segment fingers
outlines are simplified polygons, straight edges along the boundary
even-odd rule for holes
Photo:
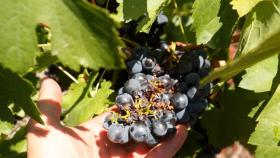
[[[187,129],[188,127],[184,125],[177,125],[176,127],[177,129],[176,134],[168,139],[165,140],[149,151],[149,152],[146,157],[149,158],[157,157],[166,158],[173,157],[176,153],[181,147],[185,141],[187,137]]]
[[[45,78],[41,83],[40,91],[39,93],[38,106],[42,114],[42,118],[46,125],[52,125],[59,124],[61,112],[62,94],[61,90],[57,82],[50,78]]]

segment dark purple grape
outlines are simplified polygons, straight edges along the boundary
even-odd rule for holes
[[[183,93],[187,93],[188,89],[189,89],[186,83],[185,82],[181,82],[176,85],[176,90],[179,92]]]
[[[117,105],[120,109],[124,109],[125,106],[132,106],[134,101],[133,100],[132,96],[131,95],[127,93],[122,93],[124,94],[118,95],[115,100],[115,101]]]
[[[123,144],[128,142],[128,138],[125,138],[126,132],[125,127],[123,125],[119,124],[113,124],[109,127],[107,135],[108,138],[111,142]]]
[[[163,102],[169,104],[167,103],[171,103],[170,102],[171,95],[167,93],[164,93],[160,95],[160,100]]]
[[[203,68],[207,69],[208,70],[212,69],[211,68],[211,62],[207,59],[205,59],[204,62]]]
[[[197,94],[198,90],[196,87],[192,87],[188,89],[187,94],[188,98],[191,100],[193,100]]]
[[[147,138],[145,142],[150,146],[152,147],[158,144],[159,142],[151,133],[149,130]]]
[[[165,41],[161,41],[160,44],[160,49],[164,51],[168,51],[169,50],[169,46],[168,45]]]
[[[149,74],[147,74],[146,77],[147,80],[150,81],[154,79],[154,76],[153,76]]]
[[[200,78],[204,78],[204,77],[208,76],[209,72],[210,71],[205,68],[202,68],[198,70],[198,75],[199,73]]]
[[[176,132],[175,123],[170,122],[166,122],[167,126],[167,134],[175,133]],[[176,116],[175,115],[175,117],[176,117]],[[177,121],[177,118],[176,119]]]
[[[187,95],[177,92],[178,93],[176,93],[171,97],[171,101],[174,106],[175,109],[182,109],[187,107],[188,103],[188,99]]]
[[[176,112],[177,121],[180,122],[188,122],[190,120],[190,116],[188,110],[187,111],[185,107],[184,109],[180,110],[181,111]]]
[[[202,68],[204,64],[204,58],[202,56],[198,56],[199,64],[199,68]]]
[[[188,73],[192,71],[193,67],[192,63],[187,61],[181,61],[178,65],[178,66],[177,70],[179,74],[183,74]]]
[[[166,88],[170,88],[173,84],[171,79],[169,75],[166,75],[162,76],[158,77],[158,78],[161,82],[162,85]]]
[[[141,90],[141,84],[139,80],[133,79],[129,79],[129,80],[125,82],[124,87],[124,91],[132,95],[135,94],[133,93]]]
[[[170,122],[174,124],[175,124],[176,120],[177,120],[175,112],[171,111],[167,111],[165,112],[164,113],[164,114],[162,118],[162,120],[166,122]]]
[[[155,67],[156,63],[156,60],[153,58],[148,57],[144,57],[142,60],[142,65],[145,70],[151,70]]]
[[[121,87],[118,91],[118,95],[120,95],[124,93],[124,87]]]
[[[191,115],[194,114],[200,113],[201,112],[206,108],[208,103],[207,100],[208,99],[201,99],[195,102],[189,103],[189,105],[187,109],[188,109]]]
[[[187,74],[184,78],[184,80],[189,87],[189,85],[192,86],[198,86],[199,85],[200,77],[197,73],[191,73]]]
[[[108,114],[110,115],[106,116],[103,122],[103,129],[104,127],[107,131],[108,130],[112,123],[111,118],[112,118],[112,114]]]
[[[157,17],[156,21],[158,25],[160,25],[168,23],[168,17],[165,15],[161,13],[157,16]]]
[[[200,94],[200,96],[204,98],[208,96],[210,93],[213,86],[212,83],[209,83],[207,84],[199,90]]]
[[[156,64],[152,70],[152,72],[151,70],[152,74],[155,74],[157,76],[162,75],[164,73],[164,69],[158,64]]]
[[[141,85],[147,83],[146,75],[143,73],[138,73],[134,74],[131,78],[131,79],[135,79],[139,81]]]
[[[146,127],[145,123],[141,122],[136,122],[132,124],[130,128],[130,135],[133,140],[137,142],[145,142],[148,136],[148,132],[150,131],[147,131],[147,127]]]
[[[155,135],[160,137],[166,135],[167,131],[167,126],[166,122],[162,121],[156,121],[152,124],[153,126],[152,131]]]
[[[142,69],[142,65],[140,61],[138,60],[131,60],[133,61],[129,61],[127,64],[127,66],[130,72],[134,74],[137,73],[141,72],[143,68]]]

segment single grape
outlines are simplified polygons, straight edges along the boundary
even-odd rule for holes
[[[118,91],[118,95],[120,95],[124,93],[124,87],[121,87]]]
[[[190,73],[186,75],[184,79],[184,80],[189,87],[189,85],[194,86],[198,86],[199,85],[200,77],[197,73]]]
[[[160,100],[163,102],[169,104],[167,103],[171,103],[170,102],[171,95],[167,93],[164,93],[160,95]]]
[[[184,82],[180,82],[180,83],[176,85],[176,90],[179,92],[183,93],[187,93],[188,89],[189,89],[186,83]]]
[[[202,68],[198,70],[198,75],[199,73],[200,78],[204,78],[204,77],[208,76],[209,72],[210,71],[205,68]]]
[[[166,122],[162,121],[156,121],[152,124],[153,126],[152,131],[155,135],[160,137],[166,135],[167,131],[167,126]]]
[[[109,128],[107,134],[108,139],[112,142],[115,143],[120,143],[122,144],[128,142],[128,140],[126,139],[124,139],[125,131],[125,127],[123,125],[119,124],[112,124]]]
[[[207,69],[208,70],[212,69],[211,68],[211,62],[207,59],[205,59],[204,62],[203,68]]]
[[[142,65],[140,61],[138,60],[131,60],[133,61],[129,61],[127,64],[127,66],[130,72],[134,74],[137,73],[141,72],[142,70]]]
[[[188,122],[190,120],[190,116],[188,110],[185,108],[181,110],[176,112],[177,121],[180,122]]]
[[[210,93],[213,86],[213,84],[211,83],[209,83],[207,84],[199,90],[199,93],[200,97],[204,98],[208,96]]]
[[[138,73],[134,74],[131,78],[131,79],[135,79],[139,81],[141,85],[147,82],[146,75],[143,73]]]
[[[177,70],[179,74],[183,74],[188,73],[192,71],[193,67],[192,63],[187,61],[181,61],[178,65],[178,66]]]
[[[162,75],[164,73],[164,69],[158,64],[156,64],[153,68],[151,72],[157,76]]]
[[[133,93],[141,90],[141,84],[139,80],[133,79],[129,79],[129,80],[125,82],[124,87],[124,91],[132,95],[135,94]]]
[[[188,89],[187,94],[188,98],[191,100],[193,100],[195,97],[197,93],[198,89],[196,87],[192,87]]]
[[[190,103],[188,107],[189,108],[187,108],[191,115],[194,114],[200,113],[201,112],[206,108],[208,103],[207,100],[208,99],[201,99],[195,102]]]
[[[171,98],[171,103],[174,105],[175,109],[182,109],[186,107],[187,107],[188,103],[188,99],[187,95],[186,95],[178,92],[174,94]]]
[[[172,85],[172,80],[171,80],[169,75],[166,75],[162,76],[158,77],[158,78],[161,82],[162,85],[166,88],[170,88]]]
[[[169,50],[169,46],[168,45],[165,41],[161,41],[160,44],[160,49],[164,51],[168,51]]]
[[[142,60],[142,65],[145,70],[152,70],[155,66],[156,64],[156,60],[154,58],[148,57],[144,57]]]
[[[134,101],[133,100],[132,96],[130,94],[124,93],[122,94],[117,96],[115,100],[115,101],[117,105],[120,109],[124,109],[125,106],[132,106]]]
[[[104,127],[107,131],[112,124],[111,117],[112,119],[112,114],[108,114],[110,115],[106,116],[104,120],[102,126],[103,124],[103,129]]]
[[[202,68],[204,64],[204,58],[202,56],[198,56],[199,64],[199,68]]]
[[[154,79],[154,76],[153,76],[149,74],[147,74],[146,77],[147,80],[150,81]]]
[[[133,140],[137,142],[143,142],[147,139],[148,135],[147,127],[146,127],[145,123],[141,122],[135,122],[137,123],[133,123],[130,128],[130,135]]]
[[[149,130],[147,138],[145,141],[148,145],[152,147],[158,144],[159,142],[151,133]]]
[[[156,21],[158,25],[162,25],[163,24],[168,23],[168,17],[165,15],[161,13],[157,16],[157,20]]]
[[[171,111],[165,111],[163,116],[162,119],[163,121],[173,123],[175,124],[176,120],[177,120],[175,112]]]
[[[175,133],[176,132],[175,123],[170,122],[166,122],[167,126],[167,134]],[[175,115],[175,117],[176,117],[176,116]]]

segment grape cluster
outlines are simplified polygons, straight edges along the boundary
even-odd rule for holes
[[[104,119],[103,127],[108,130],[107,134],[110,141],[123,144],[128,142],[132,139],[136,142],[145,142],[152,146],[158,144],[163,137],[176,131],[175,127],[176,123],[192,123],[207,106],[207,100],[206,98],[209,94],[213,84],[208,84],[200,89],[199,84],[200,79],[208,75],[211,66],[205,50],[201,49],[189,51],[185,50],[178,50],[170,51],[169,45],[165,42],[161,42],[160,47],[152,51],[145,47],[138,47],[134,49],[130,58],[127,63],[127,65],[130,75],[130,79],[125,82],[123,87],[119,89],[115,102],[120,112],[113,112]]]

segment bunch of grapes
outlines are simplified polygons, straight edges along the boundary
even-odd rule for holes
[[[123,87],[119,89],[115,102],[120,112],[113,112],[104,119],[103,127],[108,130],[107,135],[110,141],[123,144],[133,140],[136,142],[145,142],[151,146],[158,144],[164,137],[175,132],[177,123],[191,123],[195,121],[200,113],[207,107],[207,97],[211,91],[212,83],[200,88],[199,83],[200,79],[208,75],[211,66],[205,50],[201,49],[189,51],[181,49],[171,51],[167,42],[161,42],[160,47],[152,51],[145,47],[138,47],[134,49],[127,65],[130,75],[130,79],[124,83]]]

